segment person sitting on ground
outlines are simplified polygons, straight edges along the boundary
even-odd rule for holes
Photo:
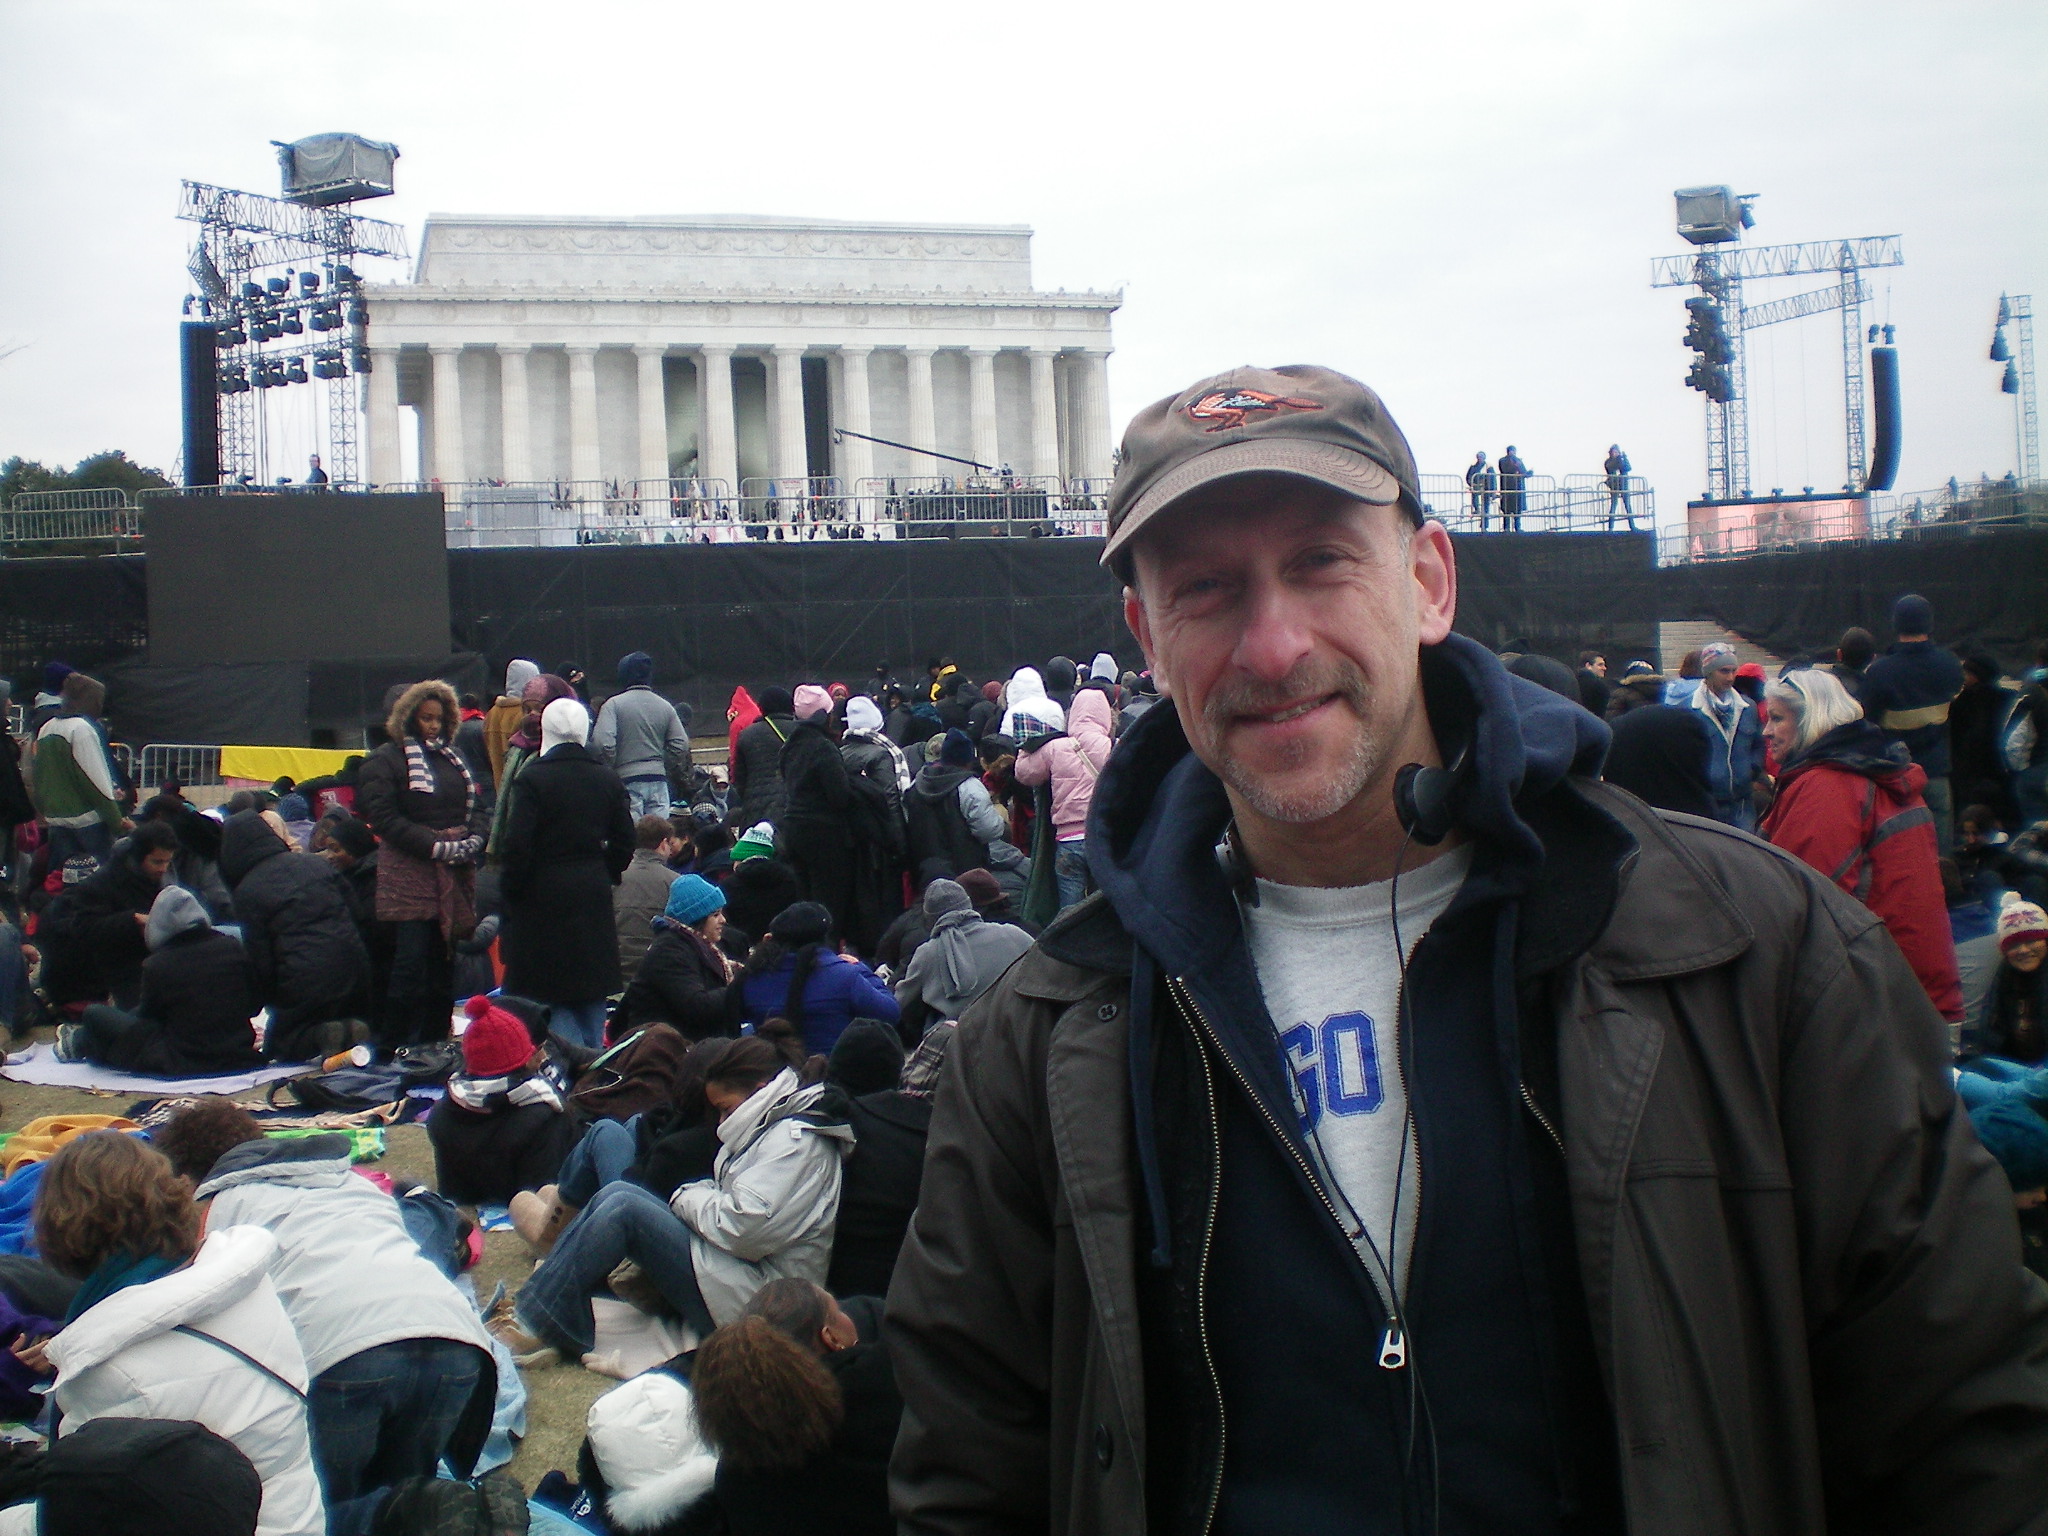
[[[2048,1122],[2032,1104],[2007,1101],[1971,1107],[1968,1115],[1982,1145],[2000,1165],[2012,1189],[2021,1235],[2021,1258],[2028,1271],[2048,1280]]]
[[[394,1199],[352,1172],[352,1144],[345,1134],[272,1141],[242,1106],[214,1097],[174,1113],[157,1134],[157,1145],[205,1202],[210,1226],[260,1228],[276,1239],[267,1269],[300,1341],[311,1383],[306,1410],[323,1491],[330,1510],[407,1477],[431,1477],[445,1455],[460,1476],[469,1476],[490,1427],[497,1383],[489,1341],[475,1307],[418,1248]]]
[[[1997,915],[1996,937],[2001,960],[1981,1008],[1969,1051],[2032,1065],[2048,1059],[2048,938],[2048,913],[2016,892],[2006,892]]]
[[[145,936],[148,915],[176,856],[178,845],[174,831],[162,822],[139,825],[95,874],[58,895],[40,915],[35,940],[42,957],[41,989],[53,1008],[106,1001],[131,1010],[139,1003],[142,967],[149,954]]]
[[[144,803],[137,817],[138,825],[157,820],[171,826],[179,845],[167,879],[192,891],[205,907],[208,915],[216,924],[234,921],[231,895],[219,869],[223,824],[202,814],[182,799],[160,793]]]
[[[985,870],[970,870],[963,873],[957,882],[967,894],[986,924],[1005,924],[1018,928],[1035,940],[1040,930],[1034,925],[1025,920],[996,876]],[[928,927],[923,936],[929,937]]]
[[[834,943],[831,913],[814,902],[798,902],[777,915],[747,961],[743,978],[728,994],[728,1018],[756,1026],[771,1018],[781,1017],[800,1028],[807,1053],[824,1056],[854,1017],[878,1018],[893,1024],[901,1017],[898,1000],[862,961],[841,952]]]
[[[612,891],[612,907],[622,983],[629,990],[655,935],[653,922],[663,913],[674,878],[669,863],[685,845],[674,824],[666,817],[645,814],[634,823],[635,848],[632,857]]]
[[[882,1331],[861,1325],[823,1287],[804,1279],[774,1281],[755,1295],[740,1318],[714,1332],[697,1350],[690,1377],[697,1425],[718,1459],[713,1493],[731,1536],[782,1536],[786,1533],[829,1530],[844,1536],[886,1536],[894,1531],[887,1494],[887,1469],[904,1409]]]
[[[329,861],[296,851],[275,812],[244,811],[229,818],[223,833],[222,871],[234,894],[243,943],[255,971],[259,1000],[271,1007],[265,1054],[277,1061],[302,1060],[334,1054],[367,1037],[371,972],[369,957],[359,933],[349,891]]]
[[[916,951],[894,990],[899,1004],[914,1012],[919,1007],[931,1021],[955,1019],[1005,972],[1013,962],[1032,947],[1033,938],[1019,927],[984,921],[960,883],[941,878],[930,883],[922,899],[930,930],[929,937]]]
[[[1954,856],[1959,873],[1966,888],[1994,909],[2006,885],[2003,875],[2004,863],[2010,841],[1996,813],[1988,806],[1973,803],[1958,815],[1958,844]]]
[[[351,915],[370,962],[370,1022],[378,1037],[382,1039],[381,1008],[388,994],[391,968],[394,957],[394,925],[379,920],[376,911],[376,884],[380,854],[375,836],[367,824],[349,813],[337,812],[323,819],[315,828],[312,853],[326,859],[336,872],[349,901]]]
[[[652,940],[634,978],[624,994],[613,1027],[613,1034],[651,1022],[667,1023],[692,1042],[728,1030],[728,989],[738,969],[719,946],[725,927],[726,894],[698,875],[683,875],[670,880],[664,910],[651,922]]]
[[[935,1025],[907,1064],[897,1032],[880,1023],[862,1021],[849,1028],[828,1060],[828,1077],[850,1094],[849,1119],[856,1142],[845,1166],[826,1287],[839,1295],[885,1296],[918,1199],[938,1068],[955,1028],[949,1024]]]
[[[1960,983],[1941,889],[1934,830],[1920,793],[1926,774],[1872,723],[1831,674],[1811,669],[1787,673],[1767,693],[1770,741],[1782,764],[1775,802],[1758,831],[1768,842],[1797,856],[1877,915],[1913,968],[1935,1009],[1956,1026],[1963,1020]]]
[[[799,881],[790,865],[776,856],[775,830],[769,823],[760,822],[747,829],[731,848],[731,872],[721,886],[727,898],[728,931],[724,942],[729,952],[743,957],[756,940],[766,937],[769,925],[777,914],[802,899]]]
[[[162,887],[150,911],[144,937],[151,952],[141,969],[140,1005],[132,1014],[108,1004],[88,1005],[78,1023],[59,1026],[57,1054],[63,1060],[89,1059],[124,1072],[169,1077],[193,1077],[245,1072],[262,1065],[252,1020],[260,1008],[257,978],[243,944],[215,930],[198,898],[180,886]]]
[[[34,1210],[38,1250],[55,1269],[83,1281],[62,1331],[42,1348],[56,1375],[53,1395],[67,1433],[103,1417],[194,1421],[228,1440],[249,1459],[264,1484],[258,1536],[325,1536],[328,1526],[310,1444],[305,1397],[311,1382],[300,1343],[268,1273],[277,1242],[261,1228],[218,1223],[205,1233],[189,1187],[160,1152],[124,1133],[93,1132],[69,1141],[45,1165]]]
[[[701,1337],[738,1315],[762,1284],[791,1275],[817,1282],[827,1273],[844,1156],[852,1142],[843,1093],[806,1077],[812,1068],[794,1031],[775,1023],[753,1037],[728,1041],[708,1060],[706,1098],[721,1118],[715,1176],[679,1187],[667,1203],[629,1181],[606,1184],[574,1219],[517,1297],[513,1322],[493,1324],[494,1333],[524,1359],[549,1349],[579,1359],[594,1346],[591,1298],[623,1260],[633,1259],[666,1305]]]
[[[520,1190],[536,1190],[552,1181],[581,1130],[568,1105],[573,1073],[566,1055],[549,1039],[547,1006],[524,999],[476,997],[464,1007],[471,1023],[462,1038],[463,1067],[448,1080],[446,1096],[429,1111],[426,1128],[435,1154],[436,1187],[444,1196],[461,1204],[505,1204]]]
[[[227,1440],[196,1423],[154,1419],[103,1418],[54,1440],[32,1468],[10,1467],[28,1472],[35,1498],[0,1511],[0,1536],[182,1536],[253,1536],[260,1528],[263,1484],[249,1458]],[[28,1490],[10,1479],[9,1498]],[[16,1444],[17,1453],[30,1454],[28,1445]]]

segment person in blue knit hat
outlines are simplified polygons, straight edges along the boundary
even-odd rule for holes
[[[670,1024],[692,1042],[725,1031],[726,993],[735,969],[718,945],[725,927],[726,894],[717,886],[697,875],[682,875],[672,882],[664,912],[652,920],[655,936],[621,1002],[614,1033],[657,1022]]]

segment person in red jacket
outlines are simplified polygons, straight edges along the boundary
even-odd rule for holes
[[[1791,672],[1767,690],[1765,735],[1782,766],[1774,805],[1759,829],[1762,836],[1825,875],[1881,918],[1938,1011],[1956,1027],[1964,1016],[1960,980],[1944,901],[1933,818],[1921,794],[1926,776],[1899,745],[1891,742],[1832,675],[1813,669]]]

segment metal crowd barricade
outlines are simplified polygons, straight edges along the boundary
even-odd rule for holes
[[[750,523],[781,523],[787,525],[846,520],[847,510],[842,481],[836,476],[817,477],[751,477],[742,479],[740,486],[740,520]]]
[[[217,745],[179,744],[148,744],[141,750],[138,773],[131,773],[131,779],[140,788],[153,788],[172,778],[186,787],[219,787],[225,785],[220,770],[221,748]]]
[[[115,741],[108,744],[109,754],[119,772],[131,785],[136,784],[135,773],[136,761],[134,749],[127,743]]]
[[[16,493],[8,510],[0,513],[0,546],[81,541],[131,540],[140,536],[140,512],[123,489],[117,487]]]
[[[961,476],[879,477],[859,481],[856,498],[872,528],[870,536],[888,538],[939,537],[1043,537],[1066,533],[1066,490],[1059,478],[997,474]]]

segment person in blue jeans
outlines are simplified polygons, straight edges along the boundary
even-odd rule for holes
[[[667,1200],[623,1180],[605,1184],[567,1227],[517,1298],[513,1319],[494,1322],[491,1330],[525,1363],[551,1350],[573,1359],[589,1353],[596,1339],[591,1300],[622,1261],[633,1260],[665,1302],[701,1338],[734,1316],[765,1281],[794,1273],[821,1282],[827,1270],[840,1189],[840,1165],[852,1142],[844,1094],[826,1084],[803,1082],[803,1049],[793,1029],[777,1022],[760,1035],[727,1041],[706,1065],[705,1095],[720,1117],[720,1149],[713,1178],[685,1184]]]

